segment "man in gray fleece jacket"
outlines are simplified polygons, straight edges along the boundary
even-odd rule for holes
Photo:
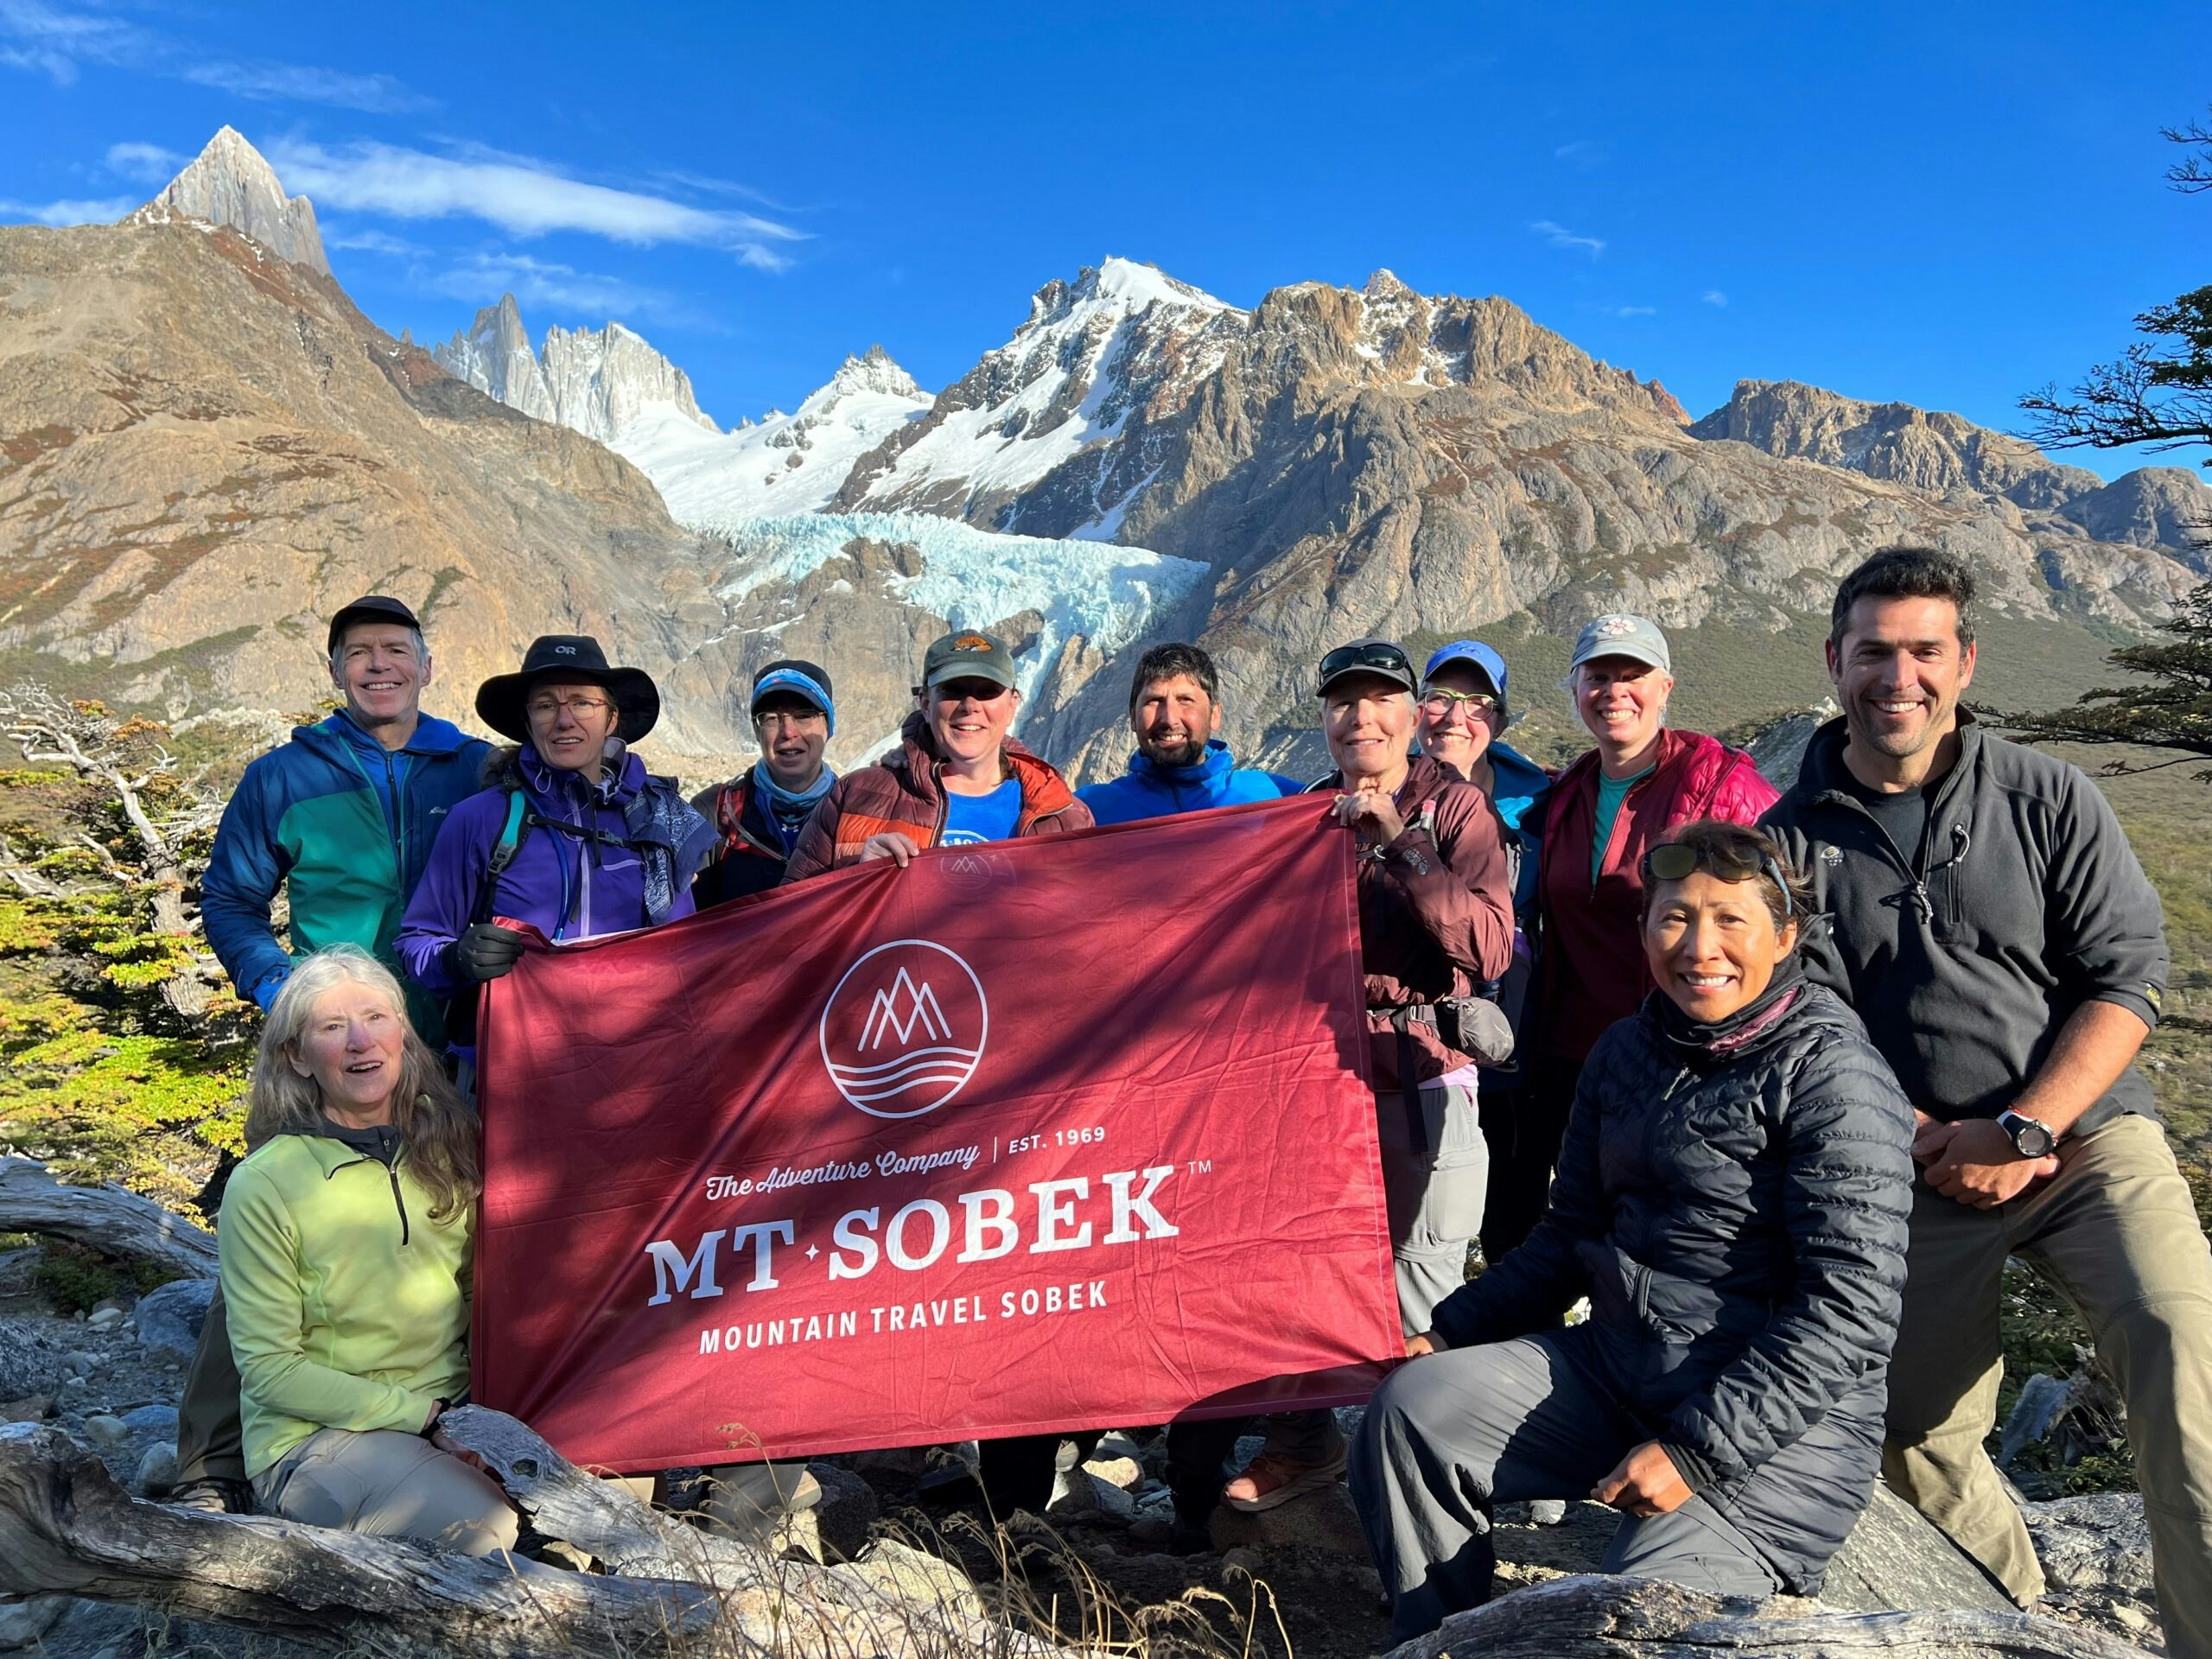
[[[2159,904],[2101,791],[2074,766],[1986,733],[1957,704],[1974,670],[1973,576],[1952,557],[1900,547],[1877,553],[1843,580],[1835,603],[1827,660],[1845,714],[1815,734],[1796,784],[1763,820],[1815,881],[1827,931],[1806,947],[1807,970],[1851,1000],[1916,1109],[1916,1179],[1902,1320],[1891,1369],[1884,1470],[1888,1483],[1985,1564],[2024,1605],[2044,1583],[2024,1523],[1984,1449],[2002,1376],[1998,1302],[2005,1260],[2016,1255],[2056,1283],[2088,1323],[2101,1362],[2121,1392],[2153,1541],[2156,1587],[2169,1650],[2179,1659],[2212,1659],[2212,1260],[2189,1192],[2157,1121],[2149,1085],[2131,1063],[2158,1016],[2169,966]]]

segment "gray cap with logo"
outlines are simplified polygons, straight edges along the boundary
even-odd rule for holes
[[[1005,643],[991,634],[975,630],[960,630],[941,636],[928,647],[924,661],[923,684],[926,689],[952,679],[981,678],[1010,688],[1018,686],[1012,654]]]
[[[1670,652],[1667,639],[1656,625],[1643,617],[1625,613],[1611,613],[1596,617],[1582,628],[1567,670],[1570,673],[1589,660],[1609,657],[1624,657],[1671,673]]]

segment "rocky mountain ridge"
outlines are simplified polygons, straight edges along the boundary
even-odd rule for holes
[[[711,435],[721,430],[699,408],[688,375],[626,326],[612,321],[599,330],[548,328],[542,353],[532,350],[512,294],[480,312],[469,329],[432,348],[431,355],[448,372],[533,418],[554,422],[613,448],[642,421],[673,417]]]
[[[208,607],[217,579],[253,596],[277,568],[315,571],[315,597],[403,578],[391,541],[360,524],[361,502],[473,467],[472,500],[426,544],[502,549],[476,566],[442,552],[420,587],[477,629],[465,672],[563,618],[592,617],[665,673],[689,741],[743,744],[742,678],[791,639],[879,643],[838,674],[887,716],[911,681],[910,646],[950,615],[988,625],[957,592],[998,592],[987,553],[912,529],[920,513],[995,534],[1112,541],[1174,561],[1133,611],[1108,594],[1065,608],[1113,649],[1038,618],[993,617],[1043,652],[1024,735],[1080,773],[1119,766],[1128,658],[1148,639],[1177,634],[1205,642],[1224,668],[1229,736],[1243,754],[1300,770],[1315,760],[1309,664],[1330,643],[1374,632],[1421,643],[1480,631],[1506,647],[1524,678],[1598,609],[1641,609],[1669,629],[1694,671],[1677,701],[1724,725],[1806,702],[1821,689],[1806,631],[1824,617],[1835,576],[1872,547],[1905,539],[1949,547],[1983,570],[1993,613],[2082,648],[2161,615],[2207,569],[2188,531],[2212,496],[2180,468],[2145,469],[2108,485],[1957,418],[1783,384],[1746,383],[1726,407],[1694,423],[1663,386],[1594,359],[1504,299],[1420,295],[1384,270],[1357,289],[1296,283],[1242,309],[1150,267],[1116,258],[1040,288],[1009,340],[932,400],[878,349],[849,361],[796,412],[723,434],[699,410],[682,373],[630,330],[554,331],[537,355],[510,297],[440,350],[461,378],[373,328],[328,281],[225,229],[196,238],[231,276],[185,252],[180,228],[145,224],[111,232],[0,232],[0,302],[31,322],[0,341],[0,431],[64,435],[10,439],[16,609],[0,613],[0,647],[174,664],[128,683],[158,703],[197,676],[253,707],[313,676],[275,668],[270,640],[174,659],[234,618]],[[284,407],[253,440],[352,452],[343,512],[292,473],[216,462],[188,409],[250,405],[274,381]],[[132,391],[134,472],[74,477],[114,418],[92,388],[162,361],[160,394]],[[836,556],[821,550],[820,509],[854,513]],[[67,606],[93,552],[122,574]],[[677,529],[626,453],[683,522],[716,526],[704,541]],[[281,629],[299,638],[313,613],[295,595]],[[615,454],[560,427],[608,431]],[[238,612],[265,630],[266,596]],[[262,566],[232,545],[261,537]],[[357,372],[372,365],[397,407]]]

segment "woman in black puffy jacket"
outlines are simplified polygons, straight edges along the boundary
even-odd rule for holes
[[[1801,976],[1796,948],[1810,889],[1760,832],[1712,820],[1687,825],[1645,855],[1643,943],[1657,990],[1601,1038],[1582,1075],[1548,1210],[1524,1244],[1444,1301],[1371,1403],[1352,1457],[1352,1486],[1403,1640],[1491,1596],[1490,1509],[1496,1501],[1592,1497],[1624,1512],[1603,1568],[1726,1594],[1811,1593],[1868,1497],[1878,1469],[1887,1364],[1899,1310],[1910,1200],[1912,1114],[1889,1068],[1844,1003]],[[1586,1295],[1590,1319],[1562,1328],[1560,1318]]]

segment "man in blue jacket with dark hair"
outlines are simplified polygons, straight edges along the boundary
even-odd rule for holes
[[[1132,682],[1129,719],[1137,746],[1123,777],[1076,791],[1100,826],[1221,806],[1278,798],[1300,792],[1302,785],[1281,774],[1236,767],[1227,745],[1216,736],[1221,726],[1217,671],[1209,654],[1195,645],[1177,642],[1154,646],[1141,658]]]

